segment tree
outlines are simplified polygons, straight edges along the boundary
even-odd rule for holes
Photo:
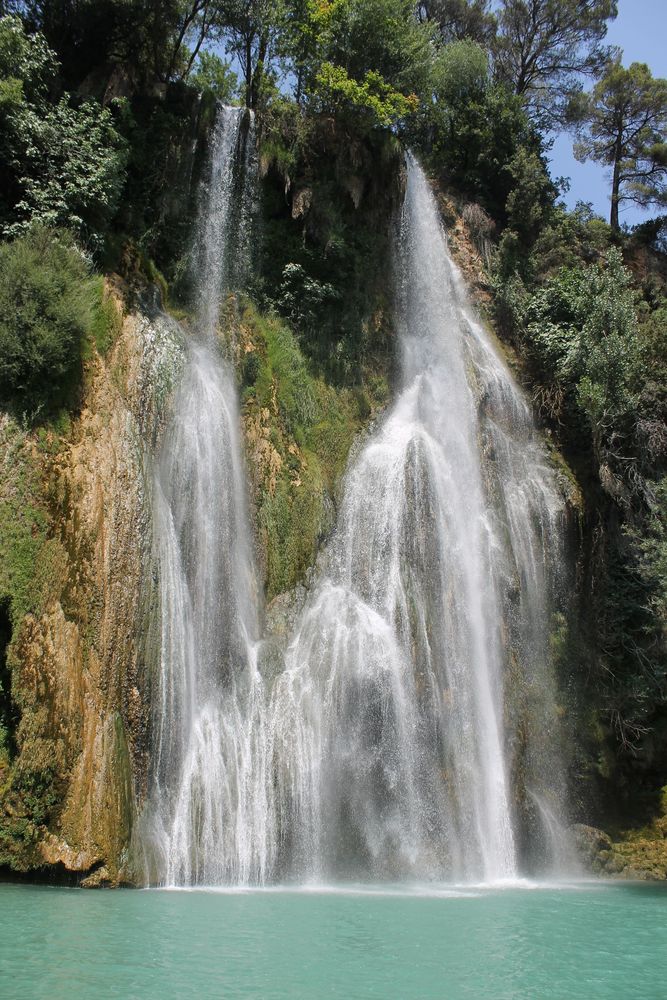
[[[188,78],[189,84],[203,91],[209,91],[214,94],[215,98],[225,104],[229,104],[237,98],[239,84],[237,75],[231,69],[229,63],[211,51],[203,51],[199,53],[199,58],[194,71]]]
[[[346,106],[361,111],[364,122],[385,127],[393,124],[418,108],[419,98],[430,98],[432,92],[433,28],[418,21],[412,0],[304,0],[299,18],[289,17],[290,49],[295,55],[292,61],[298,75],[297,91],[322,109],[335,111]]]
[[[25,0],[21,6],[28,27],[43,34],[61,62],[63,83],[69,88],[78,88],[84,80],[98,83],[98,75],[108,76],[115,66],[122,66],[135,89],[149,89],[154,82],[187,77],[205,41],[213,39],[220,33],[220,4],[215,0]]]
[[[17,183],[21,196],[12,211],[15,221],[4,228],[7,235],[14,235],[36,222],[53,227],[71,228],[93,249],[98,249],[118,204],[125,180],[126,145],[116,130],[112,114],[93,101],[86,101],[74,108],[66,95],[56,105],[37,110],[27,106],[14,117],[14,148],[17,159]]]
[[[165,73],[165,79],[187,78],[191,72],[197,58],[201,54],[205,61],[208,54],[202,51],[203,44],[221,34],[222,26],[219,5],[212,0],[179,0],[176,10],[176,15],[171,43],[171,54]],[[207,66],[213,66],[208,61]]]
[[[280,29],[285,15],[282,0],[222,0],[218,4],[218,16],[227,45],[227,52],[235,57],[242,70],[245,86],[245,102],[248,107],[257,108],[264,81],[276,52]]]
[[[431,21],[435,23],[444,42],[470,40],[486,47],[490,46],[497,29],[496,17],[491,13],[489,0],[425,0],[417,6],[420,19]]]
[[[579,418],[583,416],[590,431],[594,454],[598,462],[609,461],[614,442],[620,436],[627,437],[636,416],[638,388],[641,384],[643,368],[643,350],[638,334],[635,300],[631,273],[625,268],[620,252],[612,247],[601,262],[587,267],[563,268],[535,292],[525,311],[526,345],[545,382],[553,384],[562,392],[566,417],[579,428]]]
[[[490,79],[487,51],[469,39],[444,45],[435,58],[432,70],[434,101],[425,107],[424,114],[433,164],[457,190],[478,202],[503,226],[511,225],[515,238],[527,243],[538,219],[529,225],[526,220],[539,203],[541,222],[546,204],[551,205],[555,193],[542,157],[542,140],[518,97]]]
[[[612,168],[612,178],[610,223],[614,230],[619,230],[619,205],[626,200],[646,207],[652,204],[667,206],[667,80],[653,78],[647,64],[634,63],[626,70],[617,59],[609,64],[604,75],[584,102],[579,114],[581,139],[574,146],[576,158],[581,162],[591,159]]]
[[[467,39],[446,44],[438,53],[433,62],[432,84],[436,101],[442,104],[442,111],[460,102],[471,102],[485,93],[489,85],[489,66],[487,54],[480,45]]]
[[[15,105],[25,99],[34,101],[44,99],[57,74],[58,62],[54,52],[48,46],[45,39],[41,34],[29,35],[24,31],[23,24],[18,16],[8,16],[0,18],[0,110],[6,114],[11,105]]]
[[[41,34],[26,35],[20,19],[12,16],[0,20],[0,143],[2,191],[0,198],[0,225],[6,235],[15,235],[36,222],[53,227],[65,226],[74,230],[93,248],[98,247],[118,203],[125,179],[126,145],[116,129],[113,113],[91,100],[76,103],[65,93],[55,106],[47,98],[57,72],[57,60]]]
[[[386,82],[380,74],[372,70],[367,71],[362,81],[358,81],[350,76],[342,67],[327,62],[322,64],[315,81],[318,97],[326,107],[339,112],[347,107],[353,109],[357,119],[367,120],[371,126],[390,127],[417,109],[419,101],[415,95],[406,96]]]
[[[61,79],[66,89],[75,89],[101,69],[107,76],[115,65],[122,65],[127,69],[128,77],[137,86],[159,79],[170,54],[169,40],[177,17],[178,0],[167,0],[161,4],[154,0],[24,0],[23,16],[29,31],[42,33],[61,64]]]
[[[349,76],[358,81],[369,71],[380,74],[386,83],[404,94],[414,93],[424,97],[430,87],[430,72],[432,60],[432,28],[417,21],[413,0],[335,0],[330,5],[333,11],[327,31],[323,35],[325,59],[345,69]]]
[[[528,110],[545,126],[562,121],[564,108],[572,93],[580,87],[581,76],[597,75],[611,56],[611,49],[601,44],[606,34],[608,21],[617,15],[617,0],[502,0],[498,16],[499,30],[494,46],[495,66],[498,79],[512,88],[523,100]]]

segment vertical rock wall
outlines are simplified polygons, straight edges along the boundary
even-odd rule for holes
[[[89,366],[81,410],[56,455],[43,460],[54,534],[58,536],[66,557],[60,592],[52,594],[40,616],[28,615],[17,630],[10,651],[13,673],[13,697],[21,716],[4,804],[16,818],[30,821],[29,784],[24,773],[39,774],[42,784],[51,777],[46,820],[17,840],[9,866],[22,870],[58,865],[71,872],[95,873],[94,881],[114,883],[131,876],[123,867],[134,816],[134,804],[145,779],[149,721],[150,679],[142,646],[143,576],[149,571],[151,463],[161,428],[161,415],[181,363],[180,327],[154,308],[124,316],[119,338],[106,358],[95,356]]]

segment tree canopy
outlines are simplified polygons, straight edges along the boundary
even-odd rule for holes
[[[523,98],[527,106],[542,124],[561,123],[566,102],[579,87],[583,77],[596,75],[610,57],[610,49],[602,44],[606,34],[608,21],[617,15],[617,0],[501,0],[498,15],[499,30],[494,43],[495,64],[497,76]]]
[[[11,16],[0,19],[0,173],[4,181],[0,204],[0,221],[7,235],[14,235],[35,222],[50,226],[68,226],[86,241],[92,250],[99,245],[103,233],[116,209],[124,183],[124,170],[127,151],[111,111],[103,108],[94,100],[77,100],[65,93],[55,103],[47,99],[49,90],[54,83],[58,68],[57,58],[41,34],[27,35],[19,17]]]
[[[654,204],[667,207],[667,80],[653,78],[647,64],[634,63],[625,69],[618,58],[608,65],[602,77],[580,105],[579,116],[580,139],[575,145],[575,155],[580,161],[593,160],[611,168],[612,174],[611,205],[611,226],[619,230],[619,208],[623,202],[633,202],[644,207]]]
[[[418,16],[423,20],[429,20],[435,23],[444,42],[461,41],[467,39],[489,47],[493,41],[497,30],[497,19],[491,11],[490,0],[426,0],[418,4]]]

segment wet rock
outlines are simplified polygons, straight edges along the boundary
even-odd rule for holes
[[[643,836],[634,836],[626,841],[614,844],[616,856],[624,863],[621,871],[622,877],[627,879],[654,880],[662,881],[667,880],[667,841],[662,837],[654,837],[654,828],[648,828]]]
[[[573,838],[581,861],[585,869],[605,877],[614,877],[629,880],[667,880],[667,841],[663,832],[663,820],[659,819],[643,831],[630,833],[624,840],[612,841],[611,837],[600,829],[580,824],[572,828]]]
[[[112,886],[113,882],[107,867],[102,865],[81,881],[80,886],[82,888],[88,889],[107,888]]]
[[[612,840],[604,831],[594,827],[582,824],[575,824],[571,830],[576,849],[583,863],[590,866],[596,861],[601,862],[606,859],[601,857],[601,853],[608,857],[612,850]]]

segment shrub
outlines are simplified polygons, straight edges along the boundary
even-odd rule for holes
[[[90,292],[87,264],[67,235],[38,228],[0,247],[0,402],[34,417],[40,409],[51,406],[66,397],[80,365],[82,339],[90,323]]]
[[[55,105],[47,99],[57,71],[57,59],[41,34],[27,35],[18,16],[0,19],[0,224],[5,236],[15,236],[37,223],[53,227],[68,226],[94,250],[99,250],[118,205],[125,178],[127,144],[116,128],[116,119],[127,117],[127,108],[115,105],[113,112],[91,100],[82,100],[64,93]]]

